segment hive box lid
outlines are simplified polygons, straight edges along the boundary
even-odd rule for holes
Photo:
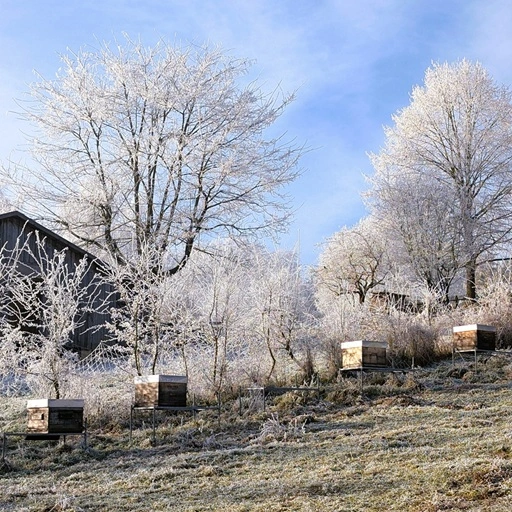
[[[156,374],[158,375],[139,376],[134,378],[134,384],[140,384],[161,382],[179,383],[186,384],[188,380],[186,376],[162,375]]]
[[[387,342],[376,341],[362,340],[355,341],[347,341],[341,343],[341,349],[350,348],[366,347],[377,348],[387,348]]]
[[[468,324],[470,325],[457,326],[453,327],[453,331],[454,333],[458,332],[473,331],[479,331],[496,332],[496,328],[492,326],[479,324]]]
[[[27,409],[36,408],[84,408],[84,399],[34,399],[27,401]]]

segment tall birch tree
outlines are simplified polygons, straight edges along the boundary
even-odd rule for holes
[[[408,192],[415,182],[420,192],[430,193],[425,183],[434,183],[441,202],[450,206],[444,210],[449,218],[441,218],[441,224],[431,228],[444,233],[443,248],[457,251],[452,261],[458,261],[466,270],[466,295],[473,299],[476,295],[475,275],[477,266],[492,252],[501,248],[510,241],[512,233],[512,203],[509,198],[512,191],[512,116],[511,93],[508,87],[498,85],[480,64],[463,60],[453,64],[435,64],[426,71],[424,85],[415,87],[412,92],[410,105],[397,112],[393,117],[394,126],[385,128],[386,144],[380,152],[371,156],[375,171],[371,196],[374,208],[381,213],[396,210],[396,201],[406,205],[419,199]],[[423,216],[416,215],[418,223],[435,220],[426,209]],[[395,221],[400,222],[404,217],[395,216]]]

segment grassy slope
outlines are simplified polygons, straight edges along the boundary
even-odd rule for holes
[[[224,412],[220,426],[210,413],[177,425],[163,422],[158,430],[158,444],[153,448],[149,442],[150,430],[138,429],[130,446],[126,429],[109,433],[93,432],[88,453],[71,447],[12,441],[8,456],[11,468],[0,471],[0,510],[94,510],[133,511],[137,510],[230,511],[435,511],[443,510],[512,511],[512,388],[508,381],[512,375],[512,358],[493,357],[481,363],[478,374],[460,372],[446,364],[429,371],[416,371],[413,379],[400,382],[390,376],[384,385],[366,384],[364,398],[357,397],[354,387],[344,385],[325,393],[321,401],[289,394],[278,398],[270,410],[237,416],[235,404],[233,410]]]

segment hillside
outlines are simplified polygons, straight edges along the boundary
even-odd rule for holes
[[[159,418],[156,447],[150,444],[151,429],[137,427],[130,445],[125,418],[117,427],[92,429],[89,450],[79,450],[71,439],[64,445],[10,441],[6,464],[0,473],[0,509],[4,511],[130,511],[141,510],[224,511],[381,511],[396,510],[422,512],[449,511],[506,511],[512,509],[512,355],[481,356],[476,373],[470,362],[446,362],[405,374],[374,374],[366,377],[362,398],[354,378],[321,390],[320,400],[312,394],[288,393],[273,399],[266,410],[246,410],[240,417],[236,400],[224,406],[220,426],[213,412],[200,413],[195,420],[187,418]],[[2,398],[0,404],[0,430],[17,421],[13,411],[23,410],[10,399]]]

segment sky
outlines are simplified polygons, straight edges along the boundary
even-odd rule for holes
[[[296,98],[272,129],[310,148],[301,161],[301,175],[286,191],[292,202],[295,214],[288,232],[282,236],[277,247],[298,250],[304,265],[315,265],[326,239],[345,226],[352,226],[367,214],[362,196],[368,188],[366,177],[373,173],[368,154],[378,152],[384,143],[384,126],[392,124],[392,115],[409,104],[412,87],[422,84],[426,69],[434,62],[455,62],[464,58],[482,64],[499,84],[512,86],[512,3],[507,0],[119,0],[22,0],[0,0],[0,164],[14,157],[23,146],[25,133],[31,130],[16,117],[16,99],[22,99],[38,74],[47,79],[53,79],[60,66],[60,56],[87,47],[99,48],[98,42],[120,40],[124,32],[151,47],[161,38],[172,43],[220,46],[228,55],[253,59],[252,73],[263,87],[272,89],[278,86],[288,92],[296,91]]]

